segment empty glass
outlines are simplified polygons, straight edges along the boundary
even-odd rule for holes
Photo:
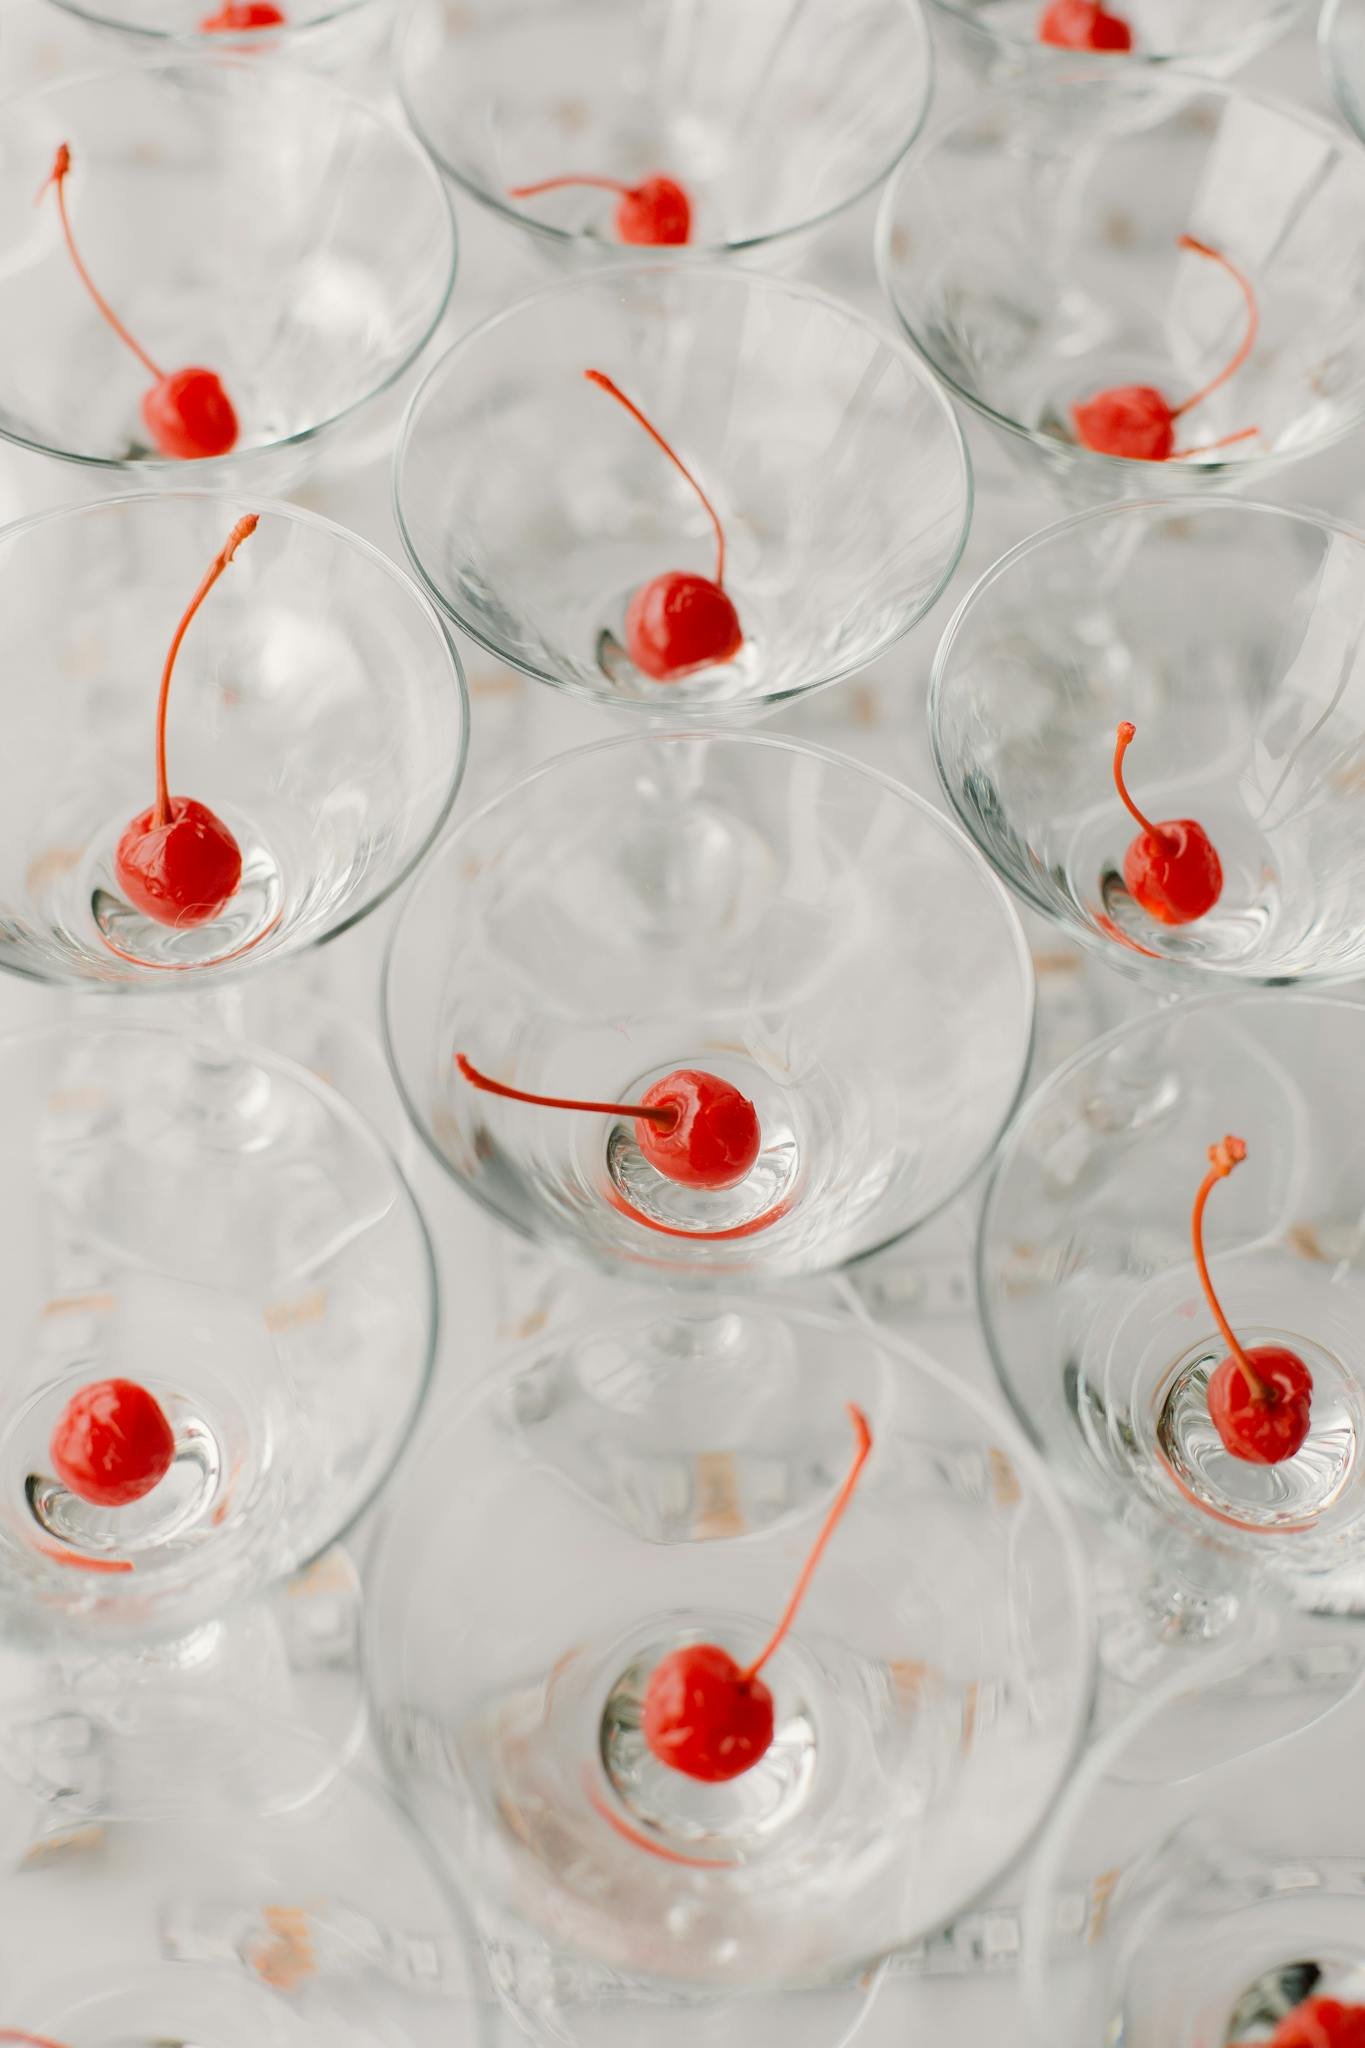
[[[867,665],[926,614],[950,579],[965,541],[972,500],[966,454],[952,410],[910,352],[838,302],[810,289],[743,272],[653,267],[583,277],[525,301],[479,327],[436,364],[414,399],[398,449],[395,487],[404,541],[427,586],[463,630],[512,666],[579,696],[676,718],[780,702]],[[715,504],[726,541],[724,586],[739,613],[744,639],[737,656],[659,680],[630,658],[624,617],[633,591],[660,572],[680,568],[715,576],[716,537],[701,502],[635,420],[583,375],[594,367],[609,376],[669,440]]]
[[[474,197],[560,251],[619,252],[612,194],[579,186],[517,199],[512,189],[577,173],[633,185],[660,172],[683,184],[692,206],[691,246],[710,251],[744,250],[816,225],[875,187],[907,147],[923,121],[932,82],[931,47],[919,0],[749,0],[739,9],[722,0],[472,0],[455,8],[427,0],[410,12],[397,52],[398,81],[413,125],[443,169]]]
[[[960,606],[937,653],[930,695],[932,739],[943,788],[970,834],[1015,893],[1115,966],[1161,987],[1351,979],[1365,972],[1365,838],[1357,791],[1365,749],[1365,536],[1321,516],[1250,504],[1169,500],[1111,507],[1035,534],[989,570]],[[1176,925],[1149,914],[1125,877],[1125,849],[1143,836],[1119,800],[1113,770],[1117,723],[1126,719],[1137,728],[1123,771],[1142,812],[1154,822],[1195,819],[1211,838],[1223,869],[1222,895],[1206,914]]]
[[[192,479],[222,487],[295,472],[319,435],[392,383],[425,345],[448,301],[456,263],[455,229],[442,183],[413,139],[376,110],[316,74],[214,47],[46,87],[6,103],[0,133],[0,435],[40,452],[134,474],[140,484],[183,485],[187,466],[151,447],[139,410],[149,373],[100,316],[72,266],[51,193],[35,213],[34,197],[63,141],[72,149],[68,201],[78,248],[98,286],[140,343],[165,370],[200,363],[218,372],[238,417],[239,439],[230,453],[193,464]]]

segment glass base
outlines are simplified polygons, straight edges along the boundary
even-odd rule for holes
[[[771,1074],[752,1061],[707,1052],[704,1069],[735,1085],[754,1105],[762,1134],[762,1150],[750,1171],[733,1187],[709,1190],[685,1186],[658,1171],[641,1150],[634,1121],[615,1124],[607,1142],[607,1171],[617,1205],[625,1214],[670,1235],[733,1238],[757,1234],[784,1215],[801,1188],[802,1150],[794,1106],[800,1097],[779,1085]],[[649,1088],[683,1066],[700,1062],[662,1062],[626,1083],[623,1100],[640,1101]]]

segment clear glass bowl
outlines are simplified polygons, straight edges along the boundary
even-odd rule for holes
[[[733,1990],[850,1979],[882,1953],[943,1923],[1020,1853],[1074,1762],[1091,1703],[1091,1640],[1081,1547],[1042,1470],[1008,1419],[935,1363],[861,1319],[721,1297],[667,1320],[668,1349],[657,1345],[658,1297],[617,1287],[588,1320],[525,1346],[451,1411],[408,1469],[379,1532],[368,1608],[370,1673],[381,1733],[413,1803],[470,1887],[480,1919],[515,1968],[519,1927],[604,1970],[643,1973],[660,1985]],[[820,1562],[792,1632],[765,1670],[777,1706],[777,1740],[756,1767],[722,1785],[703,1785],[655,1761],[640,1736],[640,1689],[656,1658],[683,1641],[703,1639],[757,1654],[850,1464],[849,1401],[866,1414],[874,1444],[861,1483]]]
[[[448,815],[463,770],[468,719],[463,677],[445,627],[405,574],[367,542],[305,511],[206,494],[163,494],[109,500],[38,516],[0,531],[0,669],[8,743],[0,760],[0,966],[42,981],[183,985],[187,975],[225,975],[337,934],[382,901],[408,873]],[[178,619],[240,514],[253,509],[261,521],[195,619],[176,665],[168,723],[172,791],[196,796],[230,824],[244,852],[243,884],[216,919],[184,930],[150,922],[124,896],[112,863],[120,833],[152,801],[157,684]]]
[[[436,364],[414,399],[397,452],[396,489],[402,537],[427,586],[465,632],[515,667],[577,695],[674,717],[784,700],[865,666],[924,616],[950,580],[966,538],[972,498],[966,452],[951,409],[910,352],[839,303],[808,288],[736,270],[651,268],[582,277],[525,301],[473,331]],[[639,426],[583,376],[588,367],[605,371],[673,443],[715,503],[727,540],[725,581],[746,634],[738,657],[660,682],[636,666],[625,649],[624,609],[636,587],[672,567],[715,575],[715,536],[700,502]]]
[[[166,367],[205,363],[220,374],[239,418],[240,438],[231,453],[189,467],[195,482],[232,487],[307,454],[312,440],[394,382],[427,342],[450,297],[456,260],[455,227],[441,181],[411,137],[375,109],[315,73],[217,49],[173,54],[22,95],[4,104],[0,136],[0,435],[40,452],[134,474],[140,484],[184,485],[188,466],[149,447],[139,411],[148,373],[103,322],[73,270],[51,197],[35,212],[34,196],[63,140],[72,146],[69,204],[78,246],[97,284],[152,356]]]
[[[225,1041],[139,1026],[82,1023],[0,1038],[0,1095],[6,1139],[0,1158],[0,1213],[5,1217],[10,1358],[0,1411],[0,1605],[8,1635],[43,1645],[63,1635],[104,1651],[172,1638],[305,1566],[353,1524],[388,1475],[416,1420],[433,1364],[436,1312],[433,1264],[424,1225],[398,1168],[378,1138],[333,1091],[284,1060]],[[48,1446],[57,1420],[78,1388],[115,1377],[147,1386],[171,1422],[178,1443],[172,1469],[140,1502],[98,1508],[72,1494],[53,1471]]]
[[[473,1955],[461,1912],[419,1832],[378,1780],[357,1771],[336,1775],[305,1734],[285,1722],[260,1729],[221,1709],[210,1715],[162,1715],[133,1731],[115,1723],[84,1723],[92,1748],[74,1753],[74,1719],[66,1717],[67,1756],[54,1747],[47,1782],[0,1781],[0,2012],[9,2041],[74,2048],[211,2043],[214,2048],[488,2048],[491,2012],[480,2008]],[[261,1772],[263,1733],[273,1769]],[[84,1772],[83,1798],[73,1796],[73,1782]]]
[[[1280,37],[1304,11],[1305,0],[1108,0],[1107,11],[1120,17],[1132,31],[1132,51],[1104,54],[1105,60],[1146,67],[1171,66],[1216,75],[1232,72]],[[936,40],[941,34],[979,75],[999,80],[1078,61],[1076,54],[1039,42],[1038,28],[1048,0],[929,0]]]
[[[883,200],[876,237],[881,280],[908,335],[952,392],[1000,431],[1018,459],[1077,505],[1161,490],[1200,492],[1217,483],[1248,483],[1341,439],[1365,417],[1365,156],[1349,136],[1301,111],[1178,74],[1102,66],[1042,74],[973,103],[925,142],[898,172]],[[1180,427],[1179,447],[1189,450],[1252,426],[1258,436],[1190,459],[1147,463],[1095,452],[1073,438],[1070,406],[1102,390],[1142,382],[1183,400],[1229,360],[1242,337],[1247,311],[1241,294],[1219,266],[1176,245],[1184,233],[1219,251],[1246,272],[1259,300],[1260,333],[1248,362]]]
[[[793,1274],[838,1264],[904,1233],[948,1201],[989,1154],[1015,1102],[1030,1051],[1033,998],[1031,959],[1007,897],[952,824],[910,792],[839,756],[788,741],[739,735],[669,735],[611,741],[561,757],[491,803],[447,839],[408,897],[390,944],[384,998],[389,1055],[410,1115],[435,1155],[472,1195],[528,1237],[569,1247],[599,1263],[639,1262],[658,1272],[750,1270]],[[477,1092],[456,1071],[457,1052],[503,1081],[541,1093],[623,1102],[676,1067],[700,1068],[731,1081],[758,1109],[763,1150],[738,1186],[703,1192],[664,1178],[640,1151],[630,1120],[533,1108]]]
[[[1027,1891],[1022,1969],[1023,2015],[1029,2039],[1075,2048],[1217,2048],[1267,2048],[1278,2022],[1297,2011],[1304,2043],[1341,2037],[1308,2031],[1313,1997],[1365,2007],[1365,1868],[1354,1796],[1364,1715],[1357,1699],[1306,1741],[1301,1737],[1267,1757],[1222,1764],[1200,1778],[1193,1812],[1189,1793],[1163,1795],[1125,1782],[1127,1754],[1138,1740],[1179,1742],[1178,1700],[1157,1694],[1113,1740],[1095,1750],[1068,1789],[1040,1847]]]
[[[1365,139],[1365,7],[1360,0],[1326,0],[1319,19],[1319,43],[1326,76],[1342,113],[1359,138]]]
[[[393,0],[284,0],[285,23],[265,28],[212,30],[215,49],[283,57],[335,75],[356,75],[365,64],[377,61],[392,31]],[[149,53],[164,43],[197,44],[205,33],[201,22],[221,11],[222,0],[204,0],[197,10],[190,0],[116,0],[50,0],[109,50],[121,47],[126,54]]]
[[[397,53],[398,84],[414,127],[442,168],[473,197],[559,250],[620,254],[611,195],[576,188],[514,201],[509,188],[578,172],[632,183],[661,172],[683,183],[693,208],[691,247],[712,252],[750,248],[819,224],[875,187],[910,144],[924,119],[932,84],[932,43],[917,0],[750,0],[740,9],[723,0],[470,0],[455,10],[425,0],[409,16]]]
[[[1365,535],[1320,516],[1256,504],[1169,500],[1108,507],[1035,535],[991,568],[961,604],[938,649],[930,692],[930,726],[942,786],[969,833],[1016,894],[1120,969],[1164,987],[1354,979],[1365,972],[1365,840],[1354,766],[1365,743]],[[1124,771],[1140,808],[1154,820],[1194,818],[1205,827],[1223,863],[1224,891],[1211,912],[1183,926],[1157,922],[1128,891],[1122,862],[1137,829],[1116,795],[1112,769],[1117,724],[1127,718],[1138,728]]]

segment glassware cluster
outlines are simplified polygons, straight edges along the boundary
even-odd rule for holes
[[[546,2048],[840,2048],[891,1975],[963,1980],[903,2037],[1095,2048],[1365,2048],[1365,1929],[1352,1745],[1363,1706],[1365,1193],[1351,1116],[1365,1105],[1365,533],[1335,512],[1261,500],[1365,425],[1365,0],[1327,0],[1320,55],[1345,125],[1233,78],[1303,17],[1300,0],[656,0],[225,0],[24,0],[59,40],[0,119],[0,475],[47,480],[0,530],[0,996],[0,1210],[8,1368],[0,1382],[0,2041],[42,2048],[485,2048],[510,2025]],[[971,449],[1007,456],[1014,545],[982,549],[934,653],[923,720],[905,655],[979,536]],[[951,1332],[900,1331],[867,1274],[911,1275],[945,1228],[975,1243]],[[887,746],[817,744],[804,700],[874,669],[897,684]],[[482,755],[460,649],[574,735]],[[543,1304],[494,1341],[478,1331],[461,1282],[521,1242]],[[1044,959],[1091,985],[1120,1021],[1060,1057],[1034,974]],[[392,501],[360,534],[328,516],[377,455]],[[810,281],[822,239],[873,284],[866,303]],[[889,771],[921,722],[943,803]],[[468,200],[485,285],[457,288],[457,212]],[[360,962],[361,1002],[335,1007],[336,958]]]

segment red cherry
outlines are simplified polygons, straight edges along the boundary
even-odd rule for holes
[[[1208,1383],[1208,1412],[1227,1453],[1245,1462],[1275,1465],[1297,1454],[1309,1433],[1312,1381],[1308,1368],[1297,1355],[1276,1344],[1244,1349],[1228,1322],[1212,1284],[1203,1244],[1203,1215],[1212,1188],[1246,1159],[1246,1146],[1242,1139],[1230,1135],[1208,1149],[1210,1166],[1194,1199],[1191,1227],[1194,1260],[1201,1285],[1218,1328],[1231,1353],[1215,1370]]]
[[[72,161],[68,144],[62,143],[57,150],[53,168],[39,195],[40,200],[50,184],[55,187],[62,230],[73,267],[104,319],[147,370],[154,384],[142,401],[142,415],[149,434],[160,452],[177,459],[198,459],[221,455],[233,448],[239,432],[235,413],[219,378],[210,369],[192,367],[169,373],[163,371],[131,334],[96,287],[76,247],[66,204],[65,182]]]
[[[633,595],[626,610],[625,629],[627,650],[636,666],[656,680],[668,681],[699,666],[729,662],[743,646],[743,631],[734,604],[719,584],[690,571],[669,571],[640,587]]]
[[[690,241],[691,205],[685,189],[674,180],[661,174],[653,174],[634,187],[602,176],[561,176],[509,189],[509,197],[526,198],[551,190],[580,186],[616,192],[620,196],[615,218],[616,233],[623,243],[639,245],[681,245]]]
[[[656,680],[669,681],[699,666],[729,662],[743,646],[743,632],[736,609],[724,589],[725,543],[721,521],[706,493],[669,444],[637,406],[602,372],[589,368],[584,376],[622,405],[664,453],[698,496],[716,531],[717,563],[714,582],[693,572],[667,571],[636,591],[628,604],[625,625],[627,650],[638,668]]]
[[[238,438],[238,425],[234,409],[218,376],[208,368],[192,367],[166,375],[145,394],[141,406],[143,420],[156,447],[162,454],[181,460],[207,459],[228,453]]]
[[[58,1420],[49,1447],[55,1472],[67,1489],[91,1505],[119,1508],[144,1497],[162,1480],[176,1455],[174,1434],[162,1408],[145,1388],[127,1379],[111,1379],[86,1385],[71,1398]]]
[[[1253,349],[1260,319],[1251,282],[1222,253],[1188,235],[1180,235],[1177,246],[1219,264],[1238,285],[1246,300],[1247,322],[1243,340],[1225,368],[1180,405],[1172,406],[1154,386],[1138,385],[1108,388],[1072,406],[1072,423],[1077,442],[1092,451],[1122,459],[1157,462],[1182,459],[1252,437],[1260,430],[1251,427],[1176,453],[1175,422],[1206,400],[1241,368]],[[1058,0],[1058,6],[1068,5],[1070,0]],[[1060,40],[1044,35],[1043,41]]]
[[[1190,819],[1152,822],[1136,807],[1126,787],[1123,771],[1124,756],[1135,735],[1135,726],[1126,720],[1118,726],[1113,772],[1120,799],[1142,828],[1130,844],[1124,856],[1124,879],[1130,895],[1155,921],[1174,926],[1192,922],[1207,914],[1218,903],[1224,883],[1220,858],[1200,823]]]
[[[650,1086],[640,1104],[626,1104],[551,1097],[524,1091],[496,1081],[479,1071],[461,1051],[455,1057],[459,1073],[474,1087],[502,1098],[537,1106],[635,1118],[635,1135],[642,1151],[657,1170],[675,1183],[713,1191],[734,1185],[746,1176],[758,1156],[762,1140],[755,1108],[730,1082],[699,1070],[678,1070]]]
[[[1281,2019],[1274,2033],[1260,2048],[1365,2048],[1365,2006],[1344,2004],[1328,1997],[1314,1996],[1304,2001]],[[1237,2043],[1232,2048],[1253,2048],[1251,2043]]]
[[[284,13],[269,0],[227,0],[218,13],[203,18],[199,25],[202,32],[238,32],[283,25],[287,19]]]
[[[780,1622],[758,1658],[742,1670],[723,1647],[705,1643],[686,1646],[663,1657],[649,1676],[643,1701],[642,1732],[651,1754],[664,1765],[703,1782],[725,1782],[755,1766],[771,1746],[775,1724],[772,1694],[756,1675],[786,1637],[829,1541],[847,1509],[873,1444],[865,1414],[851,1404],[847,1410],[854,1428],[855,1450],[853,1461],[806,1560]]]
[[[1039,21],[1038,39],[1045,44],[1076,50],[1130,51],[1133,46],[1132,31],[1124,20],[1107,12],[1098,0],[1052,0]]]
[[[201,582],[174,635],[163,670],[156,722],[156,799],[154,805],[134,818],[121,836],[115,855],[115,874],[128,899],[149,919],[176,928],[198,926],[216,917],[239,886],[242,868],[240,848],[227,825],[198,800],[170,796],[166,760],[166,725],[171,679],[180,647],[198,609],[241,545],[257,529],[257,514],[240,518]]]
[[[677,1070],[647,1090],[642,1101],[647,1108],[662,1108],[675,1113],[671,1124],[641,1120],[636,1129],[641,1152],[658,1171],[677,1183],[713,1191],[742,1182],[754,1165],[761,1149],[760,1125],[753,1105],[734,1085],[705,1071]]]

